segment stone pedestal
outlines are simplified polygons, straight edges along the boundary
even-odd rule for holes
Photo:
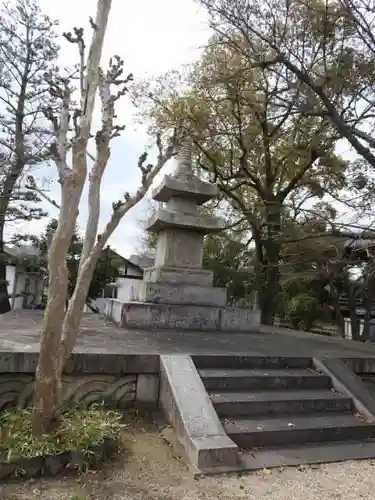
[[[188,145],[181,150],[176,160],[177,165],[173,174],[164,176],[162,182],[152,193],[152,198],[165,204],[156,211],[148,222],[147,230],[157,233],[156,257],[154,266],[144,270],[144,280],[132,289],[130,301],[122,305],[121,323],[124,327],[185,329],[190,330],[243,330],[259,323],[259,315],[252,311],[238,310],[226,307],[227,294],[226,289],[213,287],[213,272],[202,269],[204,235],[222,230],[222,221],[216,217],[200,214],[198,207],[217,195],[217,186],[203,181],[193,174],[191,163],[191,149]]]

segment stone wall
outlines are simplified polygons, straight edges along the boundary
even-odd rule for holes
[[[68,406],[82,405],[86,406],[95,403],[104,403],[107,407],[115,409],[142,408],[156,408],[158,404],[159,390],[159,356],[130,356],[106,354],[79,353],[73,355],[66,368],[63,378],[63,402]],[[0,411],[12,406],[26,407],[32,404],[34,376],[37,360],[37,353],[11,353],[0,352]]]

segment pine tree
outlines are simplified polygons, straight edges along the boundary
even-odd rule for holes
[[[6,224],[10,222],[30,220],[45,215],[43,211],[34,204],[41,200],[35,191],[28,190],[25,179],[35,164],[47,159],[50,134],[47,130],[44,115],[46,109],[53,106],[45,76],[54,72],[53,65],[58,53],[54,30],[56,23],[42,13],[36,0],[17,0],[5,6],[0,15],[0,314],[10,310],[6,278],[6,255],[4,251],[4,231]]]

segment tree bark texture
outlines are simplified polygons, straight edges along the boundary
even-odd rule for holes
[[[99,68],[111,4],[111,0],[98,0],[95,21],[92,21],[93,34],[87,59],[86,68],[81,67],[82,75],[85,70],[81,92],[81,115],[72,150],[72,168],[68,167],[66,160],[66,137],[69,125],[69,94],[65,94],[66,100],[62,105],[61,127],[57,136],[56,148],[57,152],[56,163],[60,178],[62,199],[58,225],[49,250],[49,282],[47,306],[45,312],[40,353],[36,375],[34,397],[34,408],[32,422],[34,435],[38,435],[50,432],[58,418],[61,400],[61,379],[63,367],[62,346],[62,339],[66,300],[68,291],[68,272],[66,260],[78,214],[79,205],[87,175],[87,163],[86,156],[99,77]]]
[[[273,325],[275,315],[279,304],[280,294],[280,274],[279,265],[281,246],[280,236],[281,234],[281,209],[279,204],[276,200],[272,200],[267,204],[266,223],[267,236],[263,239],[264,255],[263,276],[264,278],[261,296],[261,324],[269,325]]]

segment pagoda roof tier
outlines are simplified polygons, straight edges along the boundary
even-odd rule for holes
[[[165,229],[172,228],[178,228],[192,230],[206,234],[219,232],[223,230],[223,225],[222,220],[216,217],[208,216],[197,214],[188,214],[169,210],[159,207],[149,220],[146,229],[147,231],[158,232]]]
[[[217,186],[201,180],[196,176],[192,174],[193,175],[177,176],[165,175],[160,185],[152,190],[152,198],[160,202],[168,202],[173,197],[187,198],[196,201],[197,205],[201,205],[213,198],[217,196],[218,192]]]

